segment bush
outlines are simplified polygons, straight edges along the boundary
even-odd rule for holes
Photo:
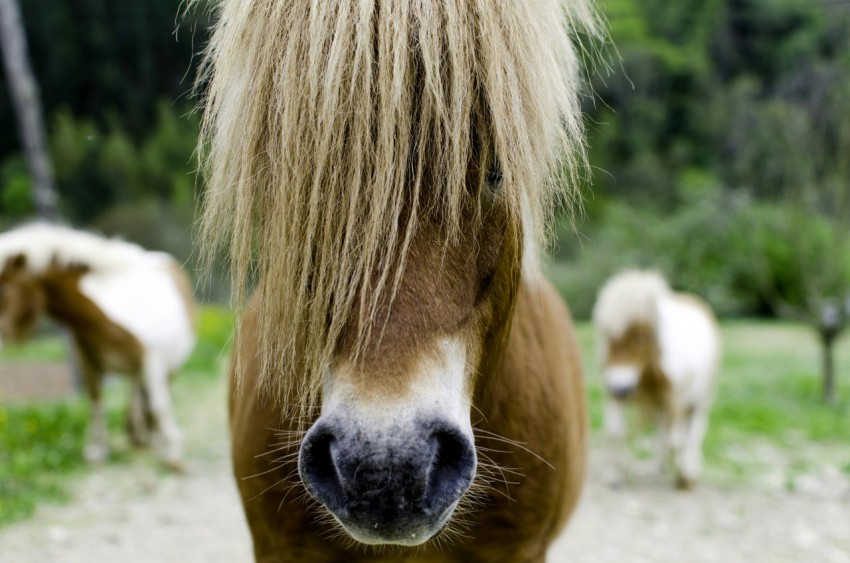
[[[88,119],[77,119],[66,111],[60,111],[54,116],[50,132],[50,144],[63,211],[74,223],[88,223],[117,204],[133,205],[147,201],[155,201],[189,207],[193,204],[195,182],[193,156],[197,138],[198,125],[196,118],[180,118],[180,110],[162,102],[158,106],[156,123],[151,134],[140,143],[135,143],[118,124],[104,130]]]
[[[606,279],[620,270],[631,267],[654,268],[665,274],[675,288],[700,295],[708,301],[718,314],[726,316],[804,316],[817,309],[819,297],[842,296],[850,287],[850,238],[838,223],[794,204],[775,202],[757,202],[746,197],[708,188],[683,196],[687,202],[677,213],[663,213],[648,207],[637,208],[614,202],[606,203],[600,213],[579,230],[584,235],[577,241],[566,228],[561,228],[561,240],[565,241],[551,269],[551,277],[579,318],[589,317],[598,290]]]
[[[33,213],[34,209],[31,192],[31,185],[28,171],[22,157],[14,157],[4,161],[0,167],[0,208],[2,212],[0,220],[13,222],[17,222]]]
[[[234,316],[232,311],[221,307],[207,306],[201,308],[196,319],[197,337],[197,343],[192,355],[184,366],[183,371],[201,373],[206,376],[217,375],[220,361],[228,355],[234,327]]]

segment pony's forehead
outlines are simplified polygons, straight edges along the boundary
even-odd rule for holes
[[[263,295],[261,358],[268,361],[263,373],[288,372],[283,358],[298,345],[312,374],[326,366],[335,343],[356,306],[366,306],[365,320],[372,321],[382,293],[395,291],[407,260],[411,242],[434,210],[444,228],[440,246],[471,227],[468,214],[470,169],[477,156],[497,154],[502,173],[501,200],[526,240],[521,243],[528,270],[532,270],[557,198],[572,194],[574,176],[584,169],[583,129],[578,100],[578,57],[572,41],[576,26],[596,26],[590,11],[579,10],[584,0],[525,2],[381,2],[258,0],[224,2],[206,61],[207,96],[201,143],[208,182],[201,237],[211,260],[218,242],[229,246],[236,302],[243,302],[247,291],[245,273],[259,263]],[[292,326],[280,326],[279,319],[304,319]]]

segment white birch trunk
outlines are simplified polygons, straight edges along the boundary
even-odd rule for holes
[[[17,0],[0,0],[0,41],[9,90],[18,123],[19,133],[32,181],[32,195],[37,213],[42,219],[53,220],[58,219],[58,197],[54,185],[53,171],[46,141],[46,136],[37,84],[30,67],[27,50],[25,33]]]

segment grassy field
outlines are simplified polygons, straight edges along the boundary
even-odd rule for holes
[[[61,501],[67,499],[69,477],[86,468],[82,455],[88,418],[88,404],[82,396],[62,400],[25,404],[4,404],[0,397],[0,527],[31,515],[40,502]],[[221,308],[205,307],[200,312],[198,325],[199,341],[191,357],[174,383],[175,404],[192,396],[193,390],[205,385],[221,371],[219,367],[232,330],[232,315]],[[129,388],[124,378],[112,378],[105,387],[105,399],[109,417],[110,441],[114,444],[109,463],[123,463],[133,456],[124,438],[124,418]],[[59,337],[48,337],[33,341],[25,346],[4,347],[0,355],[0,362],[64,361],[67,355],[66,343]]]
[[[819,350],[813,334],[807,327],[787,323],[729,322],[723,324],[724,361],[706,445],[707,479],[737,486],[781,470],[784,479],[828,463],[850,474],[850,333],[838,343],[839,404],[829,408],[820,399]],[[27,405],[0,405],[0,526],[29,516],[41,501],[60,501],[67,497],[69,477],[85,468],[82,453],[88,409],[82,397],[62,401]],[[201,311],[199,345],[174,385],[175,401],[179,405],[192,400],[193,394],[221,372],[222,350],[226,348],[231,330],[231,315],[222,309],[206,308]],[[592,327],[585,323],[577,324],[587,374],[592,428],[599,435],[603,394],[596,360]],[[64,359],[64,341],[55,338],[38,341],[27,347],[3,349],[0,362]],[[122,439],[127,387],[115,381],[106,389],[113,441]],[[120,442],[109,463],[123,463],[136,456]],[[637,437],[634,448],[638,456],[648,455],[648,439]]]

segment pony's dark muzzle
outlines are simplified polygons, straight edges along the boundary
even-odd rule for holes
[[[634,392],[636,390],[636,386],[632,385],[613,385],[608,388],[610,393],[615,399],[620,400],[625,400],[629,398]]]
[[[471,485],[476,469],[476,457],[473,442],[459,430],[448,424],[434,422],[419,426],[412,432],[393,427],[385,433],[368,433],[338,424],[320,421],[308,433],[302,445],[299,460],[300,476],[309,493],[335,516],[356,540],[366,543],[382,543],[416,545],[426,541],[440,530],[448,520],[458,501]]]

